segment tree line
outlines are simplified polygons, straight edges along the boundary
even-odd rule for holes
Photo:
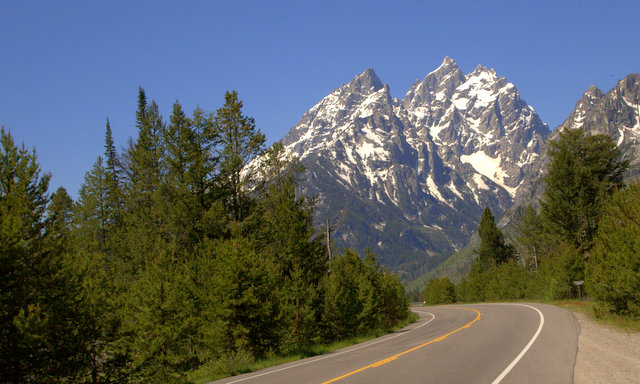
[[[240,363],[301,350],[314,344],[333,341],[391,327],[408,316],[408,304],[400,279],[381,266],[369,251],[361,257],[350,249],[329,258],[323,234],[313,228],[313,200],[299,194],[299,185],[304,169],[298,160],[287,155],[279,142],[265,149],[265,139],[252,118],[245,116],[237,92],[226,92],[224,106],[211,113],[197,107],[189,118],[177,101],[167,122],[162,118],[154,101],[148,102],[143,88],[139,89],[136,117],[137,138],[120,151],[116,150],[108,119],[105,132],[105,150],[86,175],[75,202],[63,187],[48,195],[49,174],[41,172],[35,152],[16,146],[11,135],[1,128],[0,163],[0,383],[72,383],[189,382],[189,373],[204,369],[218,373],[235,373]]]
[[[468,275],[455,285],[447,277],[430,281],[424,291],[425,302],[433,304],[459,301],[479,301],[521,299],[565,299],[578,297],[578,287],[574,282],[583,282],[581,293],[592,297],[598,302],[597,313],[611,313],[640,318],[640,203],[640,184],[636,180],[625,186],[624,176],[629,164],[609,135],[587,135],[583,129],[564,129],[555,140],[550,141],[548,153],[551,158],[544,181],[544,193],[537,209],[530,205],[520,213],[520,220],[510,234],[512,241],[507,241],[504,234],[497,226],[490,210],[485,208],[478,230],[481,244],[476,251],[477,257]]]

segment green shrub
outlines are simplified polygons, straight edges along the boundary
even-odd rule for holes
[[[443,277],[441,278],[436,278],[429,281],[424,291],[423,295],[425,304],[433,305],[440,304],[448,304],[456,302],[456,295],[455,286],[448,277]]]

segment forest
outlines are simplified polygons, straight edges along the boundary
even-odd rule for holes
[[[108,118],[106,122],[104,153],[98,156],[80,189],[75,202],[63,187],[50,194],[48,186],[51,175],[42,171],[34,149],[16,145],[11,134],[2,127],[0,155],[0,383],[191,383],[191,373],[233,374],[245,363],[298,351],[312,346],[391,328],[409,316],[408,302],[400,279],[380,265],[372,253],[329,249],[324,231],[313,227],[313,198],[300,195],[299,186],[304,170],[299,161],[286,155],[280,143],[265,149],[265,139],[252,118],[245,116],[236,92],[226,92],[224,105],[212,113],[196,108],[189,118],[177,101],[165,122],[155,101],[148,102],[143,88],[139,89],[136,117],[137,137],[117,151]]]
[[[488,207],[484,211],[478,229],[481,244],[475,251],[477,257],[468,275],[455,285],[447,276],[431,280],[423,292],[427,304],[451,303],[458,301],[546,300],[577,299],[586,296],[596,301],[596,316],[612,314],[640,320],[640,212],[640,182],[631,180],[625,185],[625,175],[629,163],[609,135],[588,135],[581,129],[565,129],[549,145],[550,160],[544,180],[544,193],[536,208],[531,204],[519,213],[514,225],[502,231],[496,226],[495,219]]]

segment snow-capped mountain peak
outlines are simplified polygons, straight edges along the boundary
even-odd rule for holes
[[[317,212],[319,219],[335,219],[341,222],[335,233],[340,244],[361,250],[374,244],[379,246],[374,250],[386,264],[401,270],[418,257],[440,257],[464,245],[475,230],[482,211],[486,205],[497,215],[510,206],[526,169],[538,156],[548,128],[521,98],[515,86],[497,75],[495,70],[480,66],[468,75],[464,74],[453,59],[445,57],[440,66],[421,81],[413,84],[401,101],[392,98],[388,86],[383,84],[372,69],[368,69],[332,92],[303,115],[300,121],[282,140],[288,151],[299,156],[308,173],[305,192],[318,197]]]

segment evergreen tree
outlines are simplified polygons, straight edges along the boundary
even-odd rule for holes
[[[123,205],[122,198],[122,192],[120,182],[120,175],[123,171],[120,166],[112,135],[111,127],[107,118],[105,137],[105,156],[106,162],[105,166],[106,188],[106,210],[108,217],[107,221],[112,230],[113,230],[121,224],[121,217]]]
[[[214,292],[218,299],[217,313],[222,322],[221,342],[226,352],[236,353],[243,351],[260,358],[270,349],[277,349],[282,336],[280,323],[277,279],[277,270],[272,260],[257,253],[247,239],[241,237],[217,242],[212,249],[216,259],[212,273],[215,285]]]
[[[424,298],[424,303],[430,305],[456,303],[456,298],[455,287],[448,277],[431,279],[426,286],[423,294]]]
[[[158,239],[162,232],[167,204],[162,185],[166,167],[163,161],[165,153],[163,138],[164,124],[158,110],[158,106],[153,102],[147,106],[144,90],[140,89],[136,124],[139,130],[137,139],[131,149],[129,162],[130,179],[125,192],[126,209],[123,213],[123,223],[127,229],[123,237],[124,248],[121,255],[129,260],[124,260],[129,269],[130,281],[139,270],[148,261],[153,258]]]
[[[119,242],[113,218],[118,207],[111,206],[110,193],[112,186],[109,170],[105,168],[100,155],[91,170],[86,173],[84,181],[79,191],[79,197],[73,208],[73,252],[68,262],[69,266],[77,275],[82,276],[82,293],[84,298],[83,309],[93,320],[89,327],[91,338],[86,354],[89,364],[85,371],[86,381],[91,383],[124,382],[128,379],[126,366],[129,362],[126,351],[118,345],[122,336],[120,327],[122,314],[117,303],[121,298],[123,281],[129,278],[120,273],[123,269],[121,263],[120,256],[115,250],[114,244]]]
[[[540,257],[547,256],[550,252],[550,247],[552,239],[544,233],[540,217],[530,204],[525,210],[518,228],[519,234],[517,241],[520,247],[520,252],[526,266],[535,272],[537,272]]]
[[[73,223],[73,200],[68,194],[65,188],[59,187],[58,189],[51,197],[50,203],[47,210],[47,217],[49,230],[52,231],[51,235],[52,241],[58,242],[60,247],[66,250],[70,247],[71,234]]]
[[[90,171],[86,173],[84,182],[79,190],[78,199],[74,209],[74,221],[77,226],[76,235],[75,239],[78,249],[89,252],[99,252],[105,254],[107,253],[106,245],[110,214],[108,202],[109,180],[108,171],[104,167],[103,161],[100,155]]]
[[[406,319],[409,315],[409,300],[407,296],[405,288],[399,276],[394,273],[390,273],[382,266],[379,271],[381,281],[380,296],[381,328],[388,329],[395,325],[400,321]]]
[[[111,181],[114,185],[118,185],[117,153],[114,144],[112,131],[110,125],[108,117],[106,122],[105,139],[105,148],[106,168],[112,180]]]
[[[154,251],[154,259],[146,264],[131,288],[126,302],[124,332],[128,336],[128,343],[135,369],[134,374],[139,380],[164,383],[185,382],[184,374],[199,365],[199,358],[193,347],[192,339],[197,330],[191,318],[198,315],[190,312],[192,307],[188,305],[190,301],[189,292],[186,288],[186,280],[188,276],[185,270],[189,266],[183,264],[178,258],[168,252],[162,243],[158,243]]]
[[[338,255],[330,260],[330,272],[324,281],[324,301],[322,319],[326,340],[338,340],[350,337],[358,334],[363,304],[359,297],[360,277],[363,273],[364,266],[362,261],[354,251],[347,249],[344,255]]]
[[[158,110],[158,105],[154,102],[146,106],[146,95],[141,87],[139,93],[139,108],[136,114],[137,118],[138,136],[130,154],[130,165],[131,177],[128,196],[135,199],[129,203],[129,209],[142,209],[150,219],[153,193],[157,191],[161,183],[163,172],[161,165],[163,150],[162,135],[164,124]]]
[[[480,247],[477,251],[479,257],[478,262],[485,269],[493,265],[503,263],[513,259],[515,255],[514,246],[505,244],[504,235],[497,227],[493,215],[487,206],[484,210],[478,229],[478,233],[481,239]]]
[[[622,160],[620,152],[609,135],[597,135],[587,136],[583,129],[563,129],[560,133],[558,139],[550,141],[548,152],[551,158],[547,174],[544,179],[545,185],[541,213],[546,232],[570,244],[586,257],[592,245],[592,241],[596,231],[604,202],[618,189],[624,185],[623,175],[628,166],[628,161]]]
[[[592,255],[586,267],[585,286],[589,293],[600,302],[606,311],[610,311],[618,314],[640,318],[640,262],[640,184],[635,182],[625,189],[618,192],[614,195],[612,201],[605,207],[596,237]]]
[[[57,382],[74,379],[84,365],[83,353],[86,343],[85,320],[81,311],[82,307],[74,279],[62,265],[64,247],[60,240],[64,237],[60,218],[46,222],[45,217],[48,200],[47,194],[49,174],[41,175],[34,150],[30,154],[23,145],[20,149],[15,146],[13,139],[2,127],[0,134],[0,273],[0,349],[0,381],[12,383],[29,382]],[[65,210],[59,206],[51,209],[50,215]],[[57,197],[57,202],[64,197],[61,192]]]
[[[260,175],[255,190],[256,201],[252,212],[245,222],[244,229],[248,236],[252,237],[257,248],[267,257],[272,258],[278,267],[281,279],[279,283],[283,288],[281,297],[283,312],[282,316],[285,327],[290,329],[288,333],[292,346],[303,345],[310,342],[317,330],[315,325],[317,290],[319,284],[327,269],[327,260],[322,245],[314,235],[315,230],[312,225],[312,208],[308,199],[295,193],[304,168],[297,159],[286,155],[282,143],[276,143],[267,150],[261,160],[259,168],[251,171]]]
[[[243,103],[239,99],[236,91],[225,93],[225,103],[223,107],[217,110],[214,121],[214,127],[220,140],[221,148],[217,151],[220,159],[220,179],[223,197],[227,203],[232,219],[238,222],[242,221],[247,215],[248,198],[243,188],[251,181],[252,174],[243,175],[242,171],[249,161],[262,151],[265,141],[265,135],[256,128],[253,118],[247,117],[242,114]]]

